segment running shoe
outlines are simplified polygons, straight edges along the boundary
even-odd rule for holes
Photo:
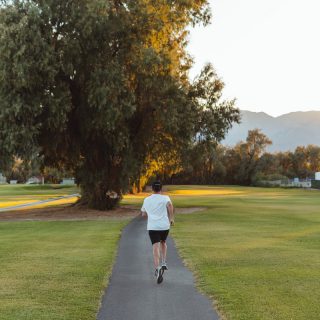
[[[160,284],[163,280],[163,274],[164,270],[163,272],[162,267],[160,267],[156,269],[155,274],[155,275],[157,279],[157,283]]]
[[[168,270],[168,268],[166,262],[163,262],[162,265],[161,269],[162,267],[162,270]]]

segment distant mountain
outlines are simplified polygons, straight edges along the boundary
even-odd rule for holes
[[[243,110],[241,113],[241,124],[234,124],[233,128],[228,133],[225,140],[221,144],[226,145],[233,146],[240,141],[245,141],[249,130],[257,128],[259,129],[271,139],[273,143],[268,149],[268,151],[293,151],[298,146],[305,146],[309,144],[320,145],[320,111],[298,112],[294,112],[282,115],[278,117],[273,117],[263,112],[253,112]]]

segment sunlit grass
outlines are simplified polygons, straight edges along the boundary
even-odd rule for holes
[[[167,188],[167,193],[177,207],[203,207],[207,209],[195,214],[176,215],[176,224],[171,233],[174,237],[180,252],[186,262],[197,276],[197,284],[201,290],[216,299],[220,311],[228,320],[319,320],[320,309],[320,192],[311,190],[233,187],[213,186],[175,186]],[[128,204],[141,205],[143,198],[132,196],[123,200]]]
[[[204,196],[211,195],[215,196],[224,195],[229,195],[242,194],[245,192],[238,191],[236,190],[224,189],[220,188],[222,189],[207,189],[183,190],[175,190],[168,193],[171,195],[175,195],[194,196]]]
[[[33,203],[37,201],[35,200],[26,199],[22,200],[8,201],[1,201],[0,204],[0,208],[4,208],[5,207],[18,205],[22,204]]]
[[[0,208],[4,208],[19,205],[33,203],[44,200],[52,199],[57,198],[63,196],[67,196],[79,192],[78,188],[74,186],[52,185],[0,185]],[[79,198],[75,197],[64,199],[56,200],[52,202],[45,203],[27,207],[28,209],[39,208],[43,208],[51,206],[70,204],[75,202]],[[25,208],[20,208],[21,211]]]
[[[71,197],[71,198],[55,200],[51,202],[42,203],[42,204],[29,205],[26,207],[19,208],[19,210],[30,209],[40,208],[44,208],[52,206],[62,205],[71,204],[78,200],[78,197]],[[14,206],[25,204],[30,204],[38,202],[40,199],[36,200],[26,200],[14,201],[0,202],[0,208],[4,208]],[[46,199],[48,198],[43,198]]]

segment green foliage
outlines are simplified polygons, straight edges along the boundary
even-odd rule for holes
[[[180,175],[175,181],[175,183],[210,184],[218,183],[222,184],[229,183],[234,183],[247,185],[252,183],[254,177],[257,173],[263,153],[267,145],[272,143],[261,131],[257,129],[248,132],[248,136],[245,142],[241,142],[233,148],[228,148],[218,144],[218,141],[214,141],[212,138],[206,139],[206,131],[192,147],[185,163],[184,169]],[[224,124],[224,127],[228,127],[228,124]]]
[[[256,186],[267,187],[277,187],[280,185],[278,184],[274,184],[271,182],[276,181],[280,181],[285,182],[283,181],[288,181],[288,177],[282,175],[278,173],[268,174],[266,174],[260,171],[258,171],[255,175],[252,180],[252,185]]]
[[[260,158],[263,153],[268,145],[272,144],[272,141],[258,129],[253,130],[249,130],[247,138],[245,143],[239,143],[236,147],[237,152],[239,156],[239,169],[237,174],[237,178],[245,185],[250,185],[255,174],[256,174],[259,161]]]
[[[115,206],[123,194],[151,168],[147,166],[166,153],[174,153],[179,157],[199,132],[207,140],[220,140],[233,121],[238,121],[239,114],[233,102],[218,103],[223,85],[216,76],[211,66],[207,66],[193,84],[188,81],[188,72],[192,61],[185,49],[187,41],[187,26],[201,22],[207,24],[211,19],[208,4],[206,0],[188,1],[162,1],[140,0],[136,1],[66,0],[18,0],[4,1],[0,9],[0,121],[1,161],[5,162],[14,155],[26,159],[37,152],[43,157],[45,166],[64,168],[74,171],[82,191],[82,202],[98,209],[109,209]]]
[[[294,152],[280,152],[272,154],[266,153],[261,157],[258,170],[266,174],[279,174],[287,177],[292,179],[292,178],[296,177],[304,179],[308,177],[309,178],[313,178],[315,173],[320,170],[320,147],[313,145],[306,146],[300,146],[296,148]]]
[[[259,173],[261,174],[257,175],[258,176],[260,180],[272,181],[279,180],[286,180],[287,178],[287,177],[282,175],[278,173],[271,174],[267,174]]]
[[[67,170],[63,168],[53,167],[47,167],[49,166],[42,168],[42,170],[41,171],[44,178],[45,183],[51,183],[56,184],[60,183],[63,179],[64,178],[69,178],[73,177],[74,174],[73,173],[71,170]]]
[[[164,168],[156,168],[155,172],[160,176],[163,181],[184,181],[184,183],[196,183],[200,184],[212,181],[213,175],[218,179],[223,177],[225,173],[224,168],[218,160],[218,156],[214,153],[219,153],[218,142],[223,139],[234,122],[239,122],[240,118],[239,111],[234,108],[234,101],[220,101],[224,84],[218,76],[211,64],[207,64],[203,69],[198,77],[194,81],[188,92],[188,96],[195,108],[193,115],[189,114],[189,119],[182,119],[178,122],[182,124],[181,137],[185,137],[188,132],[194,132],[187,140],[180,140],[180,144],[176,144],[177,139],[180,133],[173,139],[171,139],[171,143],[175,143],[175,161],[170,155],[166,155]],[[192,116],[192,123],[188,122]],[[183,109],[180,114],[184,116]],[[161,146],[157,151],[161,152]],[[174,170],[171,167],[175,163]]]
[[[7,180],[16,180],[20,183],[24,183],[32,176],[38,176],[40,175],[40,171],[41,159],[39,158],[35,155],[33,155],[30,159],[26,160],[22,160],[21,158],[13,157],[10,162],[6,165],[4,170],[3,171],[4,175],[6,176]]]
[[[185,158],[183,169],[179,174],[174,177],[174,183],[203,184],[211,184],[220,183],[221,181],[225,181],[227,172],[224,164],[222,160],[225,149],[220,145],[215,142],[207,141],[198,141],[189,151]]]
[[[301,179],[309,178],[313,178],[315,173],[320,171],[320,147],[315,145],[301,146],[297,147],[293,152],[279,152],[273,153],[265,152],[266,147],[272,142],[259,130],[257,129],[248,132],[248,136],[246,141],[242,141],[233,147],[226,147],[218,143],[218,141],[202,139],[199,134],[198,140],[187,151],[185,155],[181,170],[171,178],[166,180],[167,183],[182,184],[237,184],[244,185],[271,186],[270,181],[280,180],[285,181],[297,177]]]
[[[311,183],[311,187],[316,189],[320,189],[320,181],[318,180],[312,180]]]

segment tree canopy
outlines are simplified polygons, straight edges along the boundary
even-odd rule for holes
[[[152,164],[163,158],[180,159],[183,152],[191,145],[199,135],[208,141],[220,141],[234,121],[239,121],[239,111],[234,106],[234,101],[220,102],[223,84],[210,65],[205,66],[201,74],[192,83],[188,78],[188,72],[193,62],[186,50],[189,24],[210,23],[210,11],[206,0],[139,0],[135,1],[77,0],[16,0],[2,2],[0,10],[0,161],[4,163],[14,157],[28,159],[36,153],[43,158],[46,166],[63,167],[74,172],[82,193],[81,202],[98,209],[109,209],[115,206],[123,194],[140,181],[141,176],[152,170]]]

